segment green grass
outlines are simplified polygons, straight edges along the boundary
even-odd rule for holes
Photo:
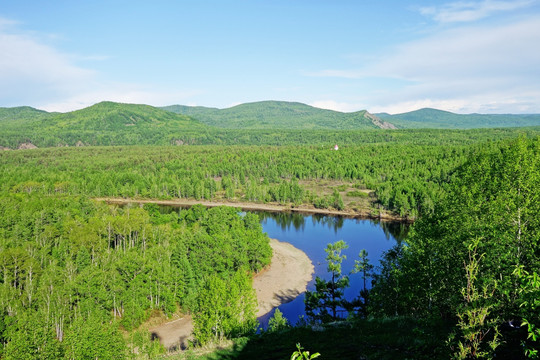
[[[356,191],[351,191],[347,192],[347,196],[352,197],[367,197],[370,195],[366,192],[355,190]]]

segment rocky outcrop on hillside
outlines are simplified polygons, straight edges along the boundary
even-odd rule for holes
[[[366,111],[365,116],[367,118],[376,126],[382,129],[396,129],[398,128],[394,125],[388,122],[384,121],[378,117]]]

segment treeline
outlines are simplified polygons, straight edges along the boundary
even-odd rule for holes
[[[459,130],[418,129],[400,130],[296,130],[274,129],[248,130],[236,129],[220,129],[209,126],[203,128],[201,124],[182,123],[178,125],[169,123],[160,124],[132,122],[133,115],[123,115],[122,119],[129,123],[116,126],[98,127],[94,122],[85,127],[78,126],[71,128],[63,123],[48,126],[39,122],[28,124],[8,123],[0,122],[0,147],[16,149],[23,143],[31,143],[40,148],[46,147],[85,146],[164,145],[175,146],[198,145],[266,145],[270,146],[311,145],[330,147],[335,144],[346,145],[385,143],[404,143],[420,145],[443,145],[470,144],[481,141],[496,141],[515,137],[521,134],[532,136],[540,134],[540,127]]]
[[[186,147],[108,147],[86,148],[56,148],[0,153],[0,188],[5,191],[52,194],[60,193],[99,197],[113,196],[163,199],[190,198],[201,200],[229,199],[256,202],[276,202],[282,204],[310,204],[316,207],[343,209],[349,205],[342,200],[349,194],[365,196],[360,191],[348,192],[347,188],[374,190],[376,199],[367,199],[367,209],[376,217],[383,208],[395,212],[398,216],[414,218],[420,214],[432,212],[455,168],[465,161],[467,154],[474,148],[463,146],[432,146],[401,144],[367,144],[358,146],[344,146],[338,151],[317,147],[192,146]],[[347,184],[342,188],[331,184],[335,183]]]
[[[150,341],[150,333],[136,330],[155,310],[168,316],[180,308],[194,313],[197,338],[202,344],[216,332],[221,336],[244,334],[255,331],[255,295],[251,286],[251,275],[270,262],[271,248],[256,215],[248,214],[242,217],[232,208],[220,207],[208,209],[198,205],[179,213],[161,214],[156,206],[141,208],[117,208],[95,203],[82,197],[4,192],[0,198],[0,349],[0,359],[95,358],[121,359],[134,354],[153,356],[161,351],[159,343]],[[226,305],[205,302],[212,296],[222,296],[218,291],[225,285],[227,290]],[[207,320],[216,313],[221,313],[222,326],[217,328]],[[231,309],[242,313],[244,317],[230,316]]]

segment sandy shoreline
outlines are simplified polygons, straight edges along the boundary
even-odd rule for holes
[[[257,317],[267,314],[275,307],[291,301],[297,296],[306,290],[306,286],[312,278],[314,270],[314,266],[308,256],[301,250],[288,243],[279,241],[274,239],[270,239],[270,244],[273,250],[273,255],[271,263],[265,270],[254,276],[253,283],[253,287],[257,295],[258,309]],[[193,329],[192,319],[188,314],[182,318],[166,323],[150,330],[152,334],[158,337],[163,345],[167,348],[173,348],[181,344],[185,344]]]
[[[273,255],[271,264],[267,270],[256,275],[253,280],[253,287],[256,291],[258,303],[258,309],[257,317],[263,316],[269,312],[275,307],[293,300],[300,294],[306,290],[307,285],[313,276],[314,267],[308,256],[303,252],[289,243],[279,241],[275,239],[271,239],[270,244],[273,250]]]
[[[201,204],[207,207],[228,206],[238,208],[244,210],[248,210],[276,212],[294,212],[306,214],[317,214],[348,217],[353,218],[373,219],[375,218],[387,221],[412,221],[407,219],[387,213],[383,213],[379,216],[373,217],[368,210],[352,211],[343,211],[324,209],[319,209],[305,205],[301,205],[297,207],[291,207],[290,205],[268,204],[251,203],[245,202],[209,201],[190,199],[159,200],[155,199],[137,199],[125,198],[105,197],[103,198],[93,198],[97,201],[102,201],[110,204],[125,205],[131,203],[136,203],[143,204],[150,203],[169,206],[192,206],[196,204]]]

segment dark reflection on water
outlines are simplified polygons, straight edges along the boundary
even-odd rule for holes
[[[393,238],[400,242],[407,236],[410,224],[402,222],[390,221],[382,221],[378,219],[359,219],[347,218],[339,216],[332,216],[317,214],[308,215],[300,213],[296,213],[257,211],[250,211],[258,214],[262,222],[268,219],[272,219],[283,231],[290,230],[292,226],[296,231],[304,231],[307,221],[311,220],[312,224],[309,226],[321,226],[333,230],[336,234],[342,228],[346,220],[359,221],[368,221],[376,225],[380,226],[388,239]]]
[[[343,226],[344,221],[344,217],[337,217],[327,216],[319,214],[307,215],[301,213],[293,212],[290,213],[284,212],[251,211],[258,214],[261,220],[272,219],[284,230],[290,229],[292,226],[297,231],[305,229],[306,221],[309,217],[314,225],[318,225],[326,227],[336,232]]]

